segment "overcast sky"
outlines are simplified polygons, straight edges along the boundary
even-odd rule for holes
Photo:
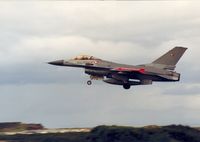
[[[104,124],[111,125],[126,125],[139,126],[155,124],[159,125],[178,124],[200,126],[200,67],[199,63],[200,57],[200,2],[196,1],[176,1],[158,2],[160,1],[108,2],[103,1],[93,2],[48,1],[28,2],[20,1],[22,2],[0,2],[0,61],[1,67],[0,72],[1,76],[0,83],[0,122],[15,121],[41,123],[47,127],[91,127]],[[181,81],[174,83],[155,83],[149,86],[134,86],[129,90],[124,90],[121,86],[117,86],[106,84],[100,81],[94,81],[92,86],[87,86],[86,82],[89,78],[82,69],[67,68],[48,65],[46,62],[64,58],[68,59],[80,54],[87,54],[108,60],[130,64],[136,64],[149,63],[167,51],[176,46],[180,46],[189,47],[176,68],[177,72],[181,72]]]

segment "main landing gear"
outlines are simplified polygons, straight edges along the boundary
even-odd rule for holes
[[[123,84],[123,88],[126,89],[130,89],[131,85],[129,84]]]

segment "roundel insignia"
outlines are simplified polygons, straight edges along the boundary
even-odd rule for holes
[[[93,64],[97,64],[99,62],[95,61],[90,62]]]
[[[94,65],[95,64],[99,63],[97,61],[93,61]]]

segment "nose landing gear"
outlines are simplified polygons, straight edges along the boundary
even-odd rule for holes
[[[92,83],[92,81],[90,79],[88,82],[87,80],[87,85],[91,85]]]
[[[131,85],[127,83],[128,84],[124,84],[123,87],[125,89],[130,89]]]
[[[87,85],[91,85],[92,84],[92,80],[103,80],[104,78],[104,76],[96,76],[90,75],[90,80],[87,81]]]

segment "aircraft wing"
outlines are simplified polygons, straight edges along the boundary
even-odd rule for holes
[[[84,68],[91,69],[104,69],[102,70],[106,69],[104,70],[109,70],[112,72],[129,73],[139,73],[144,74],[145,73],[145,69],[143,68],[129,68],[123,67],[111,68],[105,67],[91,66],[87,65],[83,67],[86,67]]]

